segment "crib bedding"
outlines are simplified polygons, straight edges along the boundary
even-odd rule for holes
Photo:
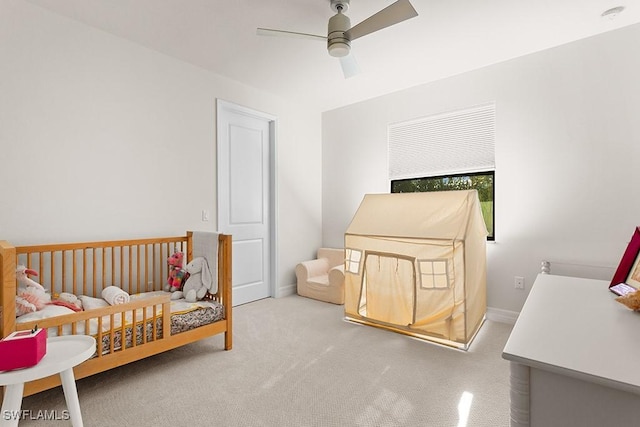
[[[172,320],[172,334],[192,329],[201,325],[213,322],[224,318],[224,310],[222,304],[216,301],[197,301],[192,303],[182,299],[171,301],[170,311]],[[75,332],[70,324],[64,325],[62,329],[62,335],[81,334],[97,335],[100,328],[103,333],[115,329],[122,328],[123,322],[123,315],[115,315],[113,316],[102,316],[100,321],[96,318],[91,319],[88,334],[85,328],[85,322],[77,322]],[[73,313],[73,310],[63,306],[49,305],[42,310],[17,317],[16,324],[24,323]],[[130,327],[134,320],[138,323],[155,316],[162,316],[162,305],[157,304],[137,309],[123,312],[125,328]],[[161,291],[154,291],[130,296],[132,301],[143,300],[168,293]],[[58,329],[52,326],[48,331],[49,337],[58,335]]]
[[[152,305],[146,307],[128,311],[111,316],[104,316],[90,319],[88,335],[94,336],[98,340],[102,342],[102,354],[122,349],[123,317],[124,319],[125,347],[132,347],[135,335],[136,345],[153,340],[154,330],[158,338],[162,338],[162,305]],[[171,315],[171,335],[187,331],[224,319],[224,310],[223,305],[216,301],[204,301],[188,302],[183,299],[171,301],[170,309]],[[17,324],[73,313],[71,309],[62,306],[50,305],[39,311],[21,316],[15,319]],[[79,334],[87,334],[85,321],[75,322],[75,331],[70,323],[62,326],[62,335]],[[163,291],[155,291],[131,295],[131,300],[135,301],[148,299],[160,295],[169,294]],[[47,332],[49,337],[59,335],[58,327],[50,327]],[[98,330],[102,330],[102,337],[98,336]],[[133,324],[135,318],[135,334]],[[155,316],[155,330],[153,324]]]
[[[224,319],[224,307],[216,301],[198,301],[194,303],[189,303],[183,300],[171,301],[171,335],[179,334]],[[137,309],[135,317],[135,329],[133,325],[134,311],[124,312],[125,323],[124,328],[125,339],[124,344],[125,348],[134,347],[134,338],[136,346],[153,340],[155,335],[159,340],[162,336],[162,306],[157,306],[155,322],[153,320],[153,306],[144,308],[147,314],[144,318],[143,309]],[[89,334],[95,338],[99,344],[101,354],[103,355],[122,350],[122,314],[112,316],[102,316],[100,321],[96,318],[90,319]],[[38,312],[40,319],[72,313],[69,308],[57,306],[50,306]],[[16,318],[16,324],[36,320],[28,314]],[[85,322],[77,322],[75,333],[85,335]],[[71,324],[65,324],[62,328],[62,335],[69,335],[73,333]],[[58,336],[58,327],[50,327],[47,331],[48,336]],[[149,292],[150,295],[136,295],[131,298],[145,298],[162,292]],[[101,336],[98,335],[98,329],[102,330]],[[111,328],[111,320],[113,316],[113,328]],[[98,355],[96,351],[92,357]]]

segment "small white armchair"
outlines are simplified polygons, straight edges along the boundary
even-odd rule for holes
[[[344,304],[344,249],[326,248],[319,248],[317,252],[317,259],[299,263],[296,267],[297,287],[297,293],[302,296],[336,304]]]

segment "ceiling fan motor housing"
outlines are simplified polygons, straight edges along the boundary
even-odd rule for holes
[[[330,0],[330,6],[332,10],[336,13],[340,11],[344,13],[348,11],[350,3],[350,0]]]
[[[330,18],[328,25],[328,33],[327,37],[328,49],[330,55],[336,57],[343,57],[348,55],[350,51],[350,41],[346,33],[351,28],[350,19],[342,13],[343,9],[338,4],[337,9],[338,13]],[[343,3],[336,0],[332,1],[332,8],[335,3]],[[348,1],[346,4],[348,9]]]

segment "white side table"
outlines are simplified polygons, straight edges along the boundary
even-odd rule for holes
[[[24,388],[24,383],[59,373],[72,425],[76,427],[83,426],[73,369],[77,365],[91,357],[96,350],[96,342],[93,337],[80,335],[54,337],[47,339],[47,352],[40,362],[32,367],[17,370],[0,372],[0,386],[7,385],[0,415],[0,426],[17,426],[19,419]]]

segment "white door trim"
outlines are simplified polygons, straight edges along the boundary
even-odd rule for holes
[[[217,98],[216,101],[216,144],[221,137],[218,125],[220,111],[223,110],[231,111],[269,121],[270,143],[269,176],[269,230],[270,238],[269,242],[270,248],[269,267],[269,292],[271,297],[279,297],[279,288],[276,284],[276,279],[278,276],[277,226],[278,222],[277,211],[277,142],[277,127],[278,117],[273,115],[259,111]],[[216,155],[217,183],[216,181],[217,194],[220,194],[220,176],[218,164],[218,152],[216,149]],[[216,198],[217,228],[221,231],[219,210],[220,210],[218,195]]]

